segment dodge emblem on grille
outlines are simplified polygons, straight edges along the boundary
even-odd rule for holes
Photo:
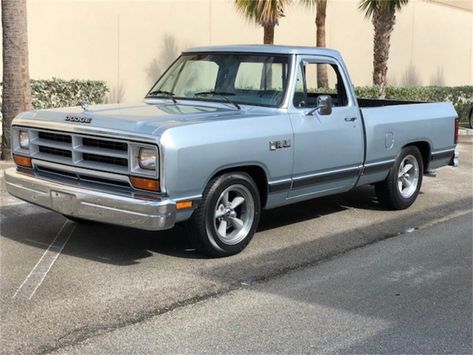
[[[65,121],[83,123],[90,124],[92,120],[93,119],[89,117],[79,116],[75,116],[67,115],[65,119]]]

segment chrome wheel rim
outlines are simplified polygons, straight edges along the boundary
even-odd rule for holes
[[[248,235],[254,220],[255,206],[252,194],[244,185],[232,185],[224,190],[219,197],[217,201],[214,213],[214,226],[216,234],[221,242],[228,245],[234,245],[239,243]]]
[[[403,198],[408,198],[412,197],[417,189],[419,178],[419,165],[417,159],[412,155],[406,155],[401,162],[398,173],[398,190]]]

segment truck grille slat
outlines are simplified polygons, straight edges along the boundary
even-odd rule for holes
[[[61,169],[52,168],[48,167],[38,164],[35,169],[41,174],[48,177],[59,177],[65,179],[71,179],[79,182],[83,182],[103,184],[112,186],[117,187],[130,189],[130,185],[128,182],[115,180],[107,178],[99,177],[87,174],[69,172]]]
[[[125,182],[112,180],[108,179],[91,176],[80,174],[79,175],[79,179],[82,181],[86,181],[94,183],[99,183],[124,187],[130,188],[130,184]]]
[[[57,175],[64,177],[73,178],[77,179],[77,175],[73,173],[68,172],[50,168],[42,166],[37,166],[37,169],[38,171],[47,173]]]
[[[128,164],[128,160],[123,158],[119,158],[100,155],[88,153],[83,153],[82,156],[83,156],[83,160],[115,165],[126,166],[127,168]]]
[[[102,140],[91,138],[83,138],[81,143],[85,146],[93,147],[102,148],[109,150],[127,151],[128,149],[127,144],[123,142],[109,141]]]
[[[76,147],[75,150],[79,152],[99,155],[111,157],[122,158],[128,159],[128,155],[127,152],[123,152],[118,150],[113,150],[102,148],[91,147],[83,145],[82,146]]]
[[[72,157],[72,153],[71,151],[62,149],[54,148],[46,146],[39,146],[39,152],[48,154],[61,156],[64,157],[68,157],[68,158]]]
[[[36,138],[32,140],[32,143],[40,147],[42,146],[66,150],[71,150],[71,143],[67,143],[59,141],[48,140],[41,138]]]
[[[38,138],[48,140],[59,142],[70,143],[72,142],[72,137],[68,135],[55,133],[49,132],[39,131],[38,134]]]

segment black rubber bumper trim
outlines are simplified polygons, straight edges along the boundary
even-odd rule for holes
[[[453,150],[449,151],[437,153],[434,153],[434,151],[431,155],[431,161],[434,160],[439,160],[449,158],[453,158],[454,154],[455,151]]]

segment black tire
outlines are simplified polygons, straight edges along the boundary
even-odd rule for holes
[[[407,146],[402,149],[389,173],[388,177],[382,182],[375,184],[375,189],[379,202],[386,207],[391,209],[398,210],[406,209],[414,203],[419,193],[422,184],[423,172],[423,162],[421,154],[418,148],[414,146]],[[405,197],[400,190],[404,187],[399,187],[399,177],[401,163],[405,162],[407,158],[411,159],[412,156],[417,162],[417,180],[415,190],[412,188],[411,194],[408,194],[409,191],[405,191]],[[404,186],[403,181],[400,185]]]
[[[189,232],[193,234],[195,240],[200,251],[212,257],[220,257],[233,255],[242,251],[248,244],[251,240],[258,226],[261,208],[260,197],[258,189],[252,178],[248,174],[241,172],[231,172],[219,176],[211,180],[203,193],[203,197],[198,207],[194,212],[188,224]],[[226,202],[235,202],[238,195],[238,191],[242,193],[243,202],[229,212],[227,211],[224,216],[216,218],[217,214],[224,210],[218,208],[224,205],[224,200],[223,195],[228,192]],[[223,227],[225,238],[228,230],[232,230],[228,237],[235,233],[235,240],[225,240],[219,232],[219,227]],[[245,222],[240,230],[233,224],[236,219],[241,222]],[[220,225],[225,220],[224,226]],[[228,210],[232,204],[228,204]]]

